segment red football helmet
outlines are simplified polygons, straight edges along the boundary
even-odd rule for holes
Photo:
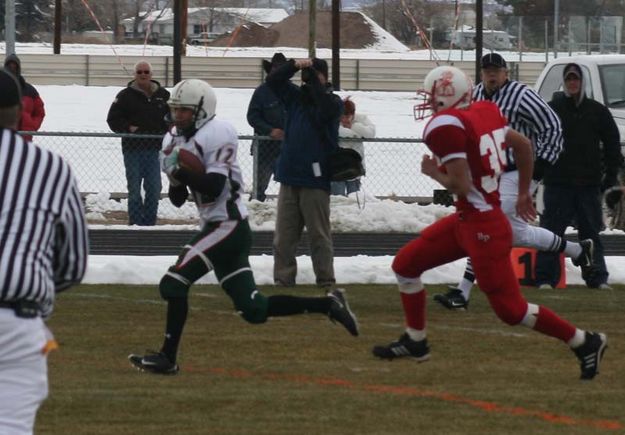
[[[449,108],[464,108],[470,106],[472,95],[472,82],[462,70],[452,66],[439,66],[428,73],[424,80],[424,88],[417,91],[417,98],[420,102],[414,106],[414,116],[416,120],[421,120],[433,115],[437,112]]]

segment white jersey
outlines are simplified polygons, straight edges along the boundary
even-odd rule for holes
[[[202,194],[190,189],[198,208],[202,225],[208,222],[213,222],[229,220],[241,220],[247,218],[248,212],[242,201],[242,195],[244,194],[242,173],[237,160],[238,144],[238,138],[236,130],[229,122],[215,118],[204,124],[188,141],[183,135],[177,135],[175,127],[164,136],[161,154],[161,169],[164,153],[175,147],[180,147],[192,152],[203,162],[206,173],[217,173],[228,177],[223,190],[215,200],[211,202]]]

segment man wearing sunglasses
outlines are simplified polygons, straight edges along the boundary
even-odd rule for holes
[[[127,87],[118,93],[109,110],[107,120],[109,126],[115,133],[130,133],[144,135],[155,134],[162,135],[169,129],[164,117],[169,113],[168,99],[171,94],[152,78],[152,67],[147,61],[139,61],[134,68],[134,79],[128,83]],[[129,225],[155,226],[161,190],[159,155],[161,144],[161,138],[123,137],[122,148],[128,188],[128,211]],[[141,193],[142,185],[144,192],[143,198]]]

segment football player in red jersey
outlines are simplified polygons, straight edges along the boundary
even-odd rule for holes
[[[467,256],[471,258],[477,279],[496,315],[508,325],[522,325],[567,342],[581,362],[581,379],[591,379],[598,373],[600,361],[607,346],[607,339],[604,334],[587,332],[577,328],[546,307],[528,303],[522,295],[510,262],[512,235],[510,224],[500,207],[498,188],[499,177],[505,163],[505,148],[512,148],[519,173],[519,189],[516,210],[519,216],[526,220],[534,219],[536,214],[529,191],[533,164],[532,146],[528,139],[508,126],[498,107],[490,101],[471,103],[472,87],[470,79],[459,69],[448,66],[434,68],[426,77],[422,94],[426,102],[414,108],[422,114],[426,109],[434,114],[424,130],[424,140],[434,157],[425,155],[421,164],[421,172],[437,181],[456,196],[456,212],[436,222],[424,230],[418,238],[405,245],[397,254],[391,266],[397,277],[406,323],[406,330],[398,340],[386,345],[373,347],[373,355],[383,358],[411,357],[421,362],[429,359],[430,354],[426,336],[426,292],[420,277],[425,271]]]

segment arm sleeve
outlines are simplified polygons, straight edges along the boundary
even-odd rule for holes
[[[344,127],[341,125],[339,125],[338,133],[339,137],[344,138],[355,138],[360,136],[353,130],[353,126],[352,124],[352,128],[348,128]]]
[[[209,202],[217,198],[223,190],[227,177],[222,174],[214,172],[199,174],[188,170],[184,168],[179,168],[173,175],[176,179],[200,193],[207,195]]]
[[[249,104],[247,114],[247,120],[250,126],[254,127],[254,130],[262,135],[269,135],[273,127],[265,121],[264,117],[262,99],[259,88],[257,88],[254,92]]]
[[[179,208],[185,203],[188,197],[189,193],[187,187],[183,184],[176,186],[170,184],[168,192],[168,196],[170,200],[174,206]]]
[[[366,138],[371,138],[375,137],[375,132],[376,130],[374,125],[369,119],[369,118],[363,115],[356,115],[351,130],[356,133],[359,137]]]
[[[107,117],[107,123],[112,131],[118,133],[127,133],[129,130],[129,124],[127,114],[125,108],[124,95],[123,91],[117,95],[110,108]]]
[[[549,105],[533,90],[526,87],[520,102],[519,110],[523,118],[531,127],[536,133],[534,147],[535,156],[544,160],[552,164],[557,160],[563,148],[563,140],[561,123],[559,118]]]
[[[37,131],[41,126],[43,122],[45,115],[45,110],[43,101],[38,94],[34,99],[34,108],[32,114],[31,114],[33,129]]]
[[[450,125],[443,125],[434,129],[427,135],[426,142],[428,148],[441,160],[441,165],[458,158],[467,159],[466,146],[467,137],[465,132],[461,127]]]
[[[314,115],[316,119],[316,124],[323,125],[328,122],[339,118],[343,111],[343,101],[335,93],[328,91],[327,87],[321,83],[316,75],[312,75],[311,79],[308,84],[310,88],[310,96],[314,103]]]
[[[66,196],[59,220],[56,224],[54,243],[54,278],[56,293],[60,292],[81,281],[86,271],[88,252],[88,242],[87,227],[81,200],[76,181],[68,167],[66,187]]]
[[[619,170],[623,165],[623,157],[621,153],[620,142],[620,134],[617,126],[609,110],[606,106],[602,106],[601,126],[599,129],[603,146],[603,156],[605,167],[605,179],[607,183],[613,185],[617,184],[617,174]]]
[[[19,125],[19,129],[21,130],[28,131],[32,131],[36,130],[34,127],[34,121],[32,118],[31,114],[26,111],[22,109],[20,116]]]
[[[289,81],[298,70],[293,59],[291,59],[267,75],[266,82],[271,89],[279,99],[280,99],[286,104],[288,104],[299,96],[299,88]]]

